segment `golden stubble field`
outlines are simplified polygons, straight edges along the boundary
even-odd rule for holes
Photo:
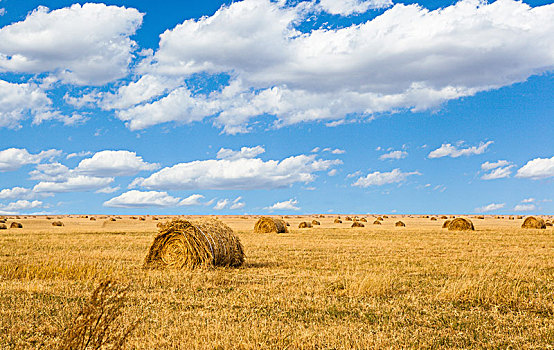
[[[22,229],[0,230],[0,349],[52,349],[59,343],[59,336],[79,311],[97,285],[108,278],[129,287],[122,328],[140,318],[140,322],[125,344],[128,349],[355,349],[388,348],[493,348],[541,349],[552,348],[554,343],[554,233],[551,226],[544,230],[520,229],[522,221],[487,217],[483,220],[472,218],[476,232],[450,232],[441,228],[443,220],[431,221],[427,218],[400,218],[408,227],[393,227],[399,216],[386,218],[381,225],[372,225],[374,218],[370,216],[365,228],[350,228],[351,222],[333,224],[334,215],[319,219],[322,225],[309,229],[297,229],[298,223],[312,217],[288,218],[292,229],[286,234],[253,234],[254,217],[219,217],[240,236],[247,255],[245,264],[239,268],[218,268],[189,271],[142,269],[143,261],[155,234],[157,221],[148,216],[144,222],[125,217],[114,222],[97,217],[96,221],[76,217],[48,220],[44,217],[21,219]],[[65,227],[51,227],[51,221],[62,220]]]

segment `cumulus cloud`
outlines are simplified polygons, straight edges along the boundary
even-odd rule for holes
[[[0,212],[7,214],[10,213],[17,213],[21,211],[26,211],[32,209],[38,208],[44,206],[43,202],[36,200],[32,201],[24,200],[17,200],[19,201],[8,203],[10,204],[4,205],[0,205]]]
[[[432,159],[435,158],[449,157],[456,158],[462,156],[478,155],[484,153],[488,147],[494,142],[492,140],[487,142],[480,142],[479,146],[474,146],[465,148],[461,148],[461,145],[443,144],[437,149],[429,153],[428,157]]]
[[[69,7],[51,11],[47,8],[42,6],[33,11],[22,21],[8,25],[0,29],[0,72],[37,73],[49,72],[69,83],[100,85],[126,76],[136,45],[129,37],[134,34],[141,24],[143,15],[136,9],[87,3],[83,5],[75,4]]]
[[[4,150],[0,151],[0,172],[14,171],[20,168],[25,165],[32,164],[37,164],[45,160],[50,160],[61,155],[61,151],[53,149],[41,152],[37,154],[31,154],[25,149],[13,148],[9,148]]]
[[[76,173],[93,176],[105,177],[124,176],[131,176],[136,174],[141,171],[151,171],[159,168],[159,164],[155,164],[144,162],[141,156],[137,156],[135,152],[125,151],[123,150],[117,151],[106,150],[106,151],[96,152],[91,158],[83,159],[79,164],[75,170]]]
[[[481,179],[486,180],[490,180],[510,177],[512,170],[515,166],[509,162],[504,160],[500,160],[500,161],[492,163],[486,162],[481,165],[481,168],[489,172],[482,175]]]
[[[167,77],[186,79],[199,72],[217,80],[222,74],[232,78],[214,92],[202,93],[191,92],[184,83],[175,88],[169,83],[168,94],[160,87],[140,98],[149,101],[116,111],[116,115],[134,130],[166,122],[191,123],[214,115],[214,123],[228,133],[248,132],[253,118],[269,115],[276,117],[275,127],[310,121],[340,121],[349,116],[363,116],[405,109],[417,111],[436,107],[446,101],[524,81],[532,75],[550,71],[554,65],[551,48],[554,44],[554,5],[531,7],[523,2],[504,0],[488,3],[472,0],[464,0],[447,7],[431,11],[416,4],[397,4],[376,17],[361,23],[332,29],[316,28],[302,32],[298,29],[304,21],[323,7],[332,13],[346,14],[358,12],[381,2],[356,0],[291,3],[286,1],[246,0],[224,6],[211,16],[187,20],[160,35],[159,50],[146,58],[138,69],[145,76]],[[151,96],[158,94],[162,97],[151,101]]]
[[[380,156],[379,159],[383,160],[392,159],[401,159],[407,157],[408,153],[405,151],[395,150],[397,151],[392,151],[388,153],[386,153]]]
[[[274,160],[264,161],[258,158],[241,158],[232,160],[224,159],[197,161],[177,164],[171,167],[166,167],[144,179],[140,178],[136,179],[132,184],[151,189],[163,190],[210,189],[222,190],[229,189],[270,189],[287,187],[299,182],[304,183],[312,182],[316,177],[315,173],[327,170],[336,164],[340,164],[340,161],[316,159],[315,155],[301,155],[289,157],[280,161]]]
[[[221,199],[223,200],[218,200],[216,204],[213,208],[213,209],[218,210],[223,210],[229,204],[229,200],[227,199]]]
[[[523,200],[522,199],[522,203],[531,203],[535,201],[535,199],[533,198],[528,198]]]
[[[243,199],[239,196],[232,202],[229,208],[229,209],[234,210],[236,210],[241,209],[245,207],[245,203],[240,201]]]
[[[8,188],[0,190],[0,199],[15,199],[13,198],[29,199],[33,198],[35,195],[31,189],[19,187],[14,187],[12,188]]]
[[[11,83],[0,79],[0,127],[5,127],[14,128],[18,126],[20,122],[30,116],[38,120],[42,120],[47,117],[51,117],[53,113],[51,109],[52,102],[45,92],[35,85],[30,83]]]
[[[263,154],[265,151],[264,147],[260,146],[253,147],[243,147],[238,151],[234,151],[230,149],[222,148],[218,151],[217,156],[218,159],[223,159],[234,160],[242,158],[254,158],[261,154]]]
[[[231,201],[230,199],[224,199],[218,200],[216,204],[213,208],[213,209],[218,210],[222,210],[227,208],[231,210],[236,210],[241,209],[245,207],[245,203],[240,201],[243,199],[239,195],[235,200]]]
[[[475,211],[480,212],[486,212],[495,211],[501,209],[505,207],[505,203],[492,203],[482,207],[476,208]]]
[[[416,175],[422,175],[418,172],[403,172],[398,169],[394,169],[389,172],[382,172],[377,171],[369,174],[365,177],[361,177],[351,186],[363,187],[376,186],[380,186],[388,184],[404,182],[409,176]]]
[[[533,204],[518,204],[517,206],[516,204],[513,210],[516,211],[531,211],[536,210],[536,206]]]
[[[552,177],[554,176],[554,157],[550,158],[537,158],[530,161],[517,171],[516,177],[521,178],[528,178],[536,180]]]
[[[147,191],[144,192],[135,190],[131,190],[109,200],[102,204],[107,207],[130,208],[162,207],[168,207],[177,206],[181,199],[170,196],[167,192]]]
[[[84,192],[98,190],[106,187],[114,181],[114,178],[108,177],[97,177],[82,175],[74,175],[65,178],[62,182],[43,181],[34,186],[33,191],[40,193],[41,192],[53,193],[74,192]]]
[[[71,153],[66,156],[66,159],[77,158],[75,157],[80,158],[85,157],[93,154],[92,152],[88,151],[80,151],[82,152]]]
[[[326,0],[321,0],[319,4],[322,10],[334,15],[338,15],[347,16],[354,14],[358,14],[366,12],[370,9],[386,8],[392,6],[393,2],[389,0]]]
[[[486,171],[498,168],[507,166],[511,164],[511,162],[504,160],[500,160],[496,162],[486,162],[482,163],[481,168],[481,169]]]
[[[70,169],[61,163],[56,162],[54,163],[40,164],[36,166],[35,170],[29,172],[30,178],[32,180],[42,181],[61,182],[65,181],[71,174]]]
[[[186,206],[191,206],[202,205],[203,203],[199,201],[205,196],[198,194],[194,194],[180,201],[179,205]]]
[[[297,207],[298,201],[294,199],[289,199],[289,200],[281,202],[277,202],[270,206],[263,209],[274,211],[272,210],[301,210],[299,209],[301,208]]]

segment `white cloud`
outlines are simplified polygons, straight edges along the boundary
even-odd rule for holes
[[[216,204],[213,208],[213,209],[218,210],[222,210],[228,208],[231,210],[236,210],[241,209],[245,207],[245,203],[240,201],[243,199],[239,195],[236,199],[232,201],[228,199],[224,199],[218,200]]]
[[[320,151],[320,147],[316,147],[314,148],[309,152],[312,153],[318,153]]]
[[[392,6],[393,2],[390,0],[321,0],[319,6],[325,11],[331,14],[336,15],[348,16],[353,14],[357,14],[366,12],[370,9],[386,8]]]
[[[353,173],[347,174],[347,178],[352,178],[360,176],[363,174],[362,171],[359,170]]]
[[[44,160],[52,159],[59,156],[61,153],[61,151],[53,149],[41,152],[37,154],[31,154],[25,149],[9,148],[4,150],[0,151],[0,172],[14,171],[20,168],[25,165],[32,164],[37,164]]]
[[[456,158],[462,156],[478,155],[484,153],[488,147],[490,145],[494,142],[492,141],[485,142],[480,142],[479,146],[474,146],[465,148],[461,148],[457,145],[448,144],[444,144],[439,148],[429,153],[428,157],[432,159],[435,158],[449,157]]]
[[[51,72],[68,83],[100,85],[126,76],[136,43],[128,38],[142,25],[142,15],[136,9],[87,3],[82,6],[78,4],[52,11],[42,6],[33,11],[22,21],[0,28],[0,71],[27,73]]]
[[[405,151],[395,150],[397,151],[392,151],[388,153],[384,154],[379,157],[379,159],[383,160],[390,159],[401,159],[407,157],[408,153]]]
[[[229,203],[229,200],[227,199],[221,199],[223,200],[218,200],[216,204],[213,208],[213,209],[218,210],[222,210],[226,208],[224,207],[227,207]]]
[[[165,192],[149,191],[143,192],[135,190],[131,190],[109,200],[102,204],[107,207],[132,208],[159,207],[168,207],[177,206],[181,202],[179,198],[172,197]]]
[[[119,150],[121,151],[115,151],[105,150],[107,151],[96,152],[91,158],[83,159],[75,170],[76,173],[93,176],[105,177],[122,176],[129,176],[134,175],[141,171],[149,171],[159,169],[159,164],[155,164],[144,162],[143,159],[134,152]]]
[[[328,172],[328,176],[335,176],[337,173],[338,172],[337,169],[332,169]]]
[[[93,154],[92,152],[88,151],[82,151],[80,152],[67,154],[66,159],[69,159],[77,157],[80,158],[88,156]]]
[[[541,179],[552,177],[554,176],[554,157],[550,158],[537,158],[530,161],[517,171],[516,177],[523,178],[528,178],[536,180]]]
[[[0,8],[0,16],[1,16],[5,15],[6,11],[5,8]]]
[[[270,210],[301,210],[299,209],[301,208],[297,207],[298,201],[294,199],[289,199],[289,200],[281,202],[277,202],[270,206],[263,209]]]
[[[476,208],[475,211],[480,212],[486,212],[495,211],[501,209],[505,207],[505,203],[492,203],[482,207]]]
[[[312,121],[339,121],[350,115],[363,116],[406,109],[419,110],[434,108],[447,101],[524,81],[530,76],[550,71],[554,65],[551,48],[554,44],[554,5],[532,7],[519,1],[505,0],[488,3],[472,0],[464,0],[451,6],[430,11],[416,4],[397,4],[383,13],[363,23],[331,29],[321,27],[302,33],[295,29],[322,8],[317,2],[300,2],[292,7],[286,1],[246,0],[224,6],[213,15],[186,21],[161,35],[158,50],[140,65],[139,71],[145,75],[186,79],[197,72],[212,77],[227,73],[232,80],[217,93],[193,93],[182,85],[156,101],[118,110],[115,114],[134,130],[165,122],[190,123],[215,115],[215,125],[221,126],[226,133],[248,132],[251,127],[251,119],[265,114],[277,117],[276,126]],[[340,5],[333,12],[346,14],[359,11],[369,3],[357,0],[333,1],[323,3]]]
[[[28,116],[32,116],[34,119],[41,120],[46,116],[51,116],[51,108],[52,102],[48,97],[45,92],[35,85],[28,83],[24,83],[18,84],[0,80],[0,127],[7,127],[14,128],[18,126],[21,120],[27,119]],[[0,60],[1,62],[1,53]]]
[[[33,198],[35,195],[32,191],[31,189],[19,187],[13,187],[12,189],[8,188],[0,190],[0,199],[12,199],[16,198],[29,199]]]
[[[352,186],[364,187],[375,186],[381,186],[387,184],[397,183],[404,182],[409,176],[416,175],[422,175],[418,172],[403,172],[398,169],[394,169],[390,172],[384,172],[382,173],[378,171],[369,174],[365,177],[360,177]]]
[[[496,168],[488,173],[484,174],[481,178],[481,179],[486,180],[490,180],[510,177],[512,171],[511,169],[516,166],[514,165],[508,165],[510,166],[500,167]]]
[[[482,163],[481,168],[481,169],[486,171],[501,167],[503,167],[507,166],[511,164],[511,162],[504,160],[500,160],[496,162],[486,162]]]
[[[513,210],[516,211],[531,211],[536,210],[536,206],[533,204],[519,204],[515,206]]]
[[[260,146],[256,146],[254,147],[243,147],[238,151],[234,151],[230,149],[222,148],[218,151],[217,156],[218,159],[223,159],[234,160],[244,158],[248,159],[257,157],[259,155],[264,153],[265,151],[264,147]]]
[[[107,186],[109,187],[102,188],[94,192],[97,193],[101,193],[108,194],[116,192],[120,190],[120,186],[114,187],[113,187]]]
[[[325,171],[341,161],[316,159],[314,155],[300,155],[287,158],[280,161],[273,160],[265,161],[257,158],[249,159],[242,158],[233,160],[224,159],[214,160],[195,161],[177,164],[171,167],[164,168],[145,179],[137,178],[132,184],[151,189],[163,190],[192,189],[269,189],[286,187],[298,182],[308,183],[314,180],[316,172]]]
[[[234,210],[236,210],[241,209],[245,207],[245,203],[240,201],[243,199],[239,196],[232,202],[229,208],[229,209]]]
[[[336,155],[341,154],[345,154],[346,152],[345,150],[339,149],[333,149],[335,150],[332,150],[329,152]]]
[[[61,182],[65,181],[71,174],[70,169],[64,165],[60,163],[56,162],[57,163],[40,164],[36,166],[35,170],[29,172],[30,178],[32,180],[42,181]]]
[[[202,203],[200,201],[200,199],[204,198],[204,196],[199,194],[194,194],[180,201],[179,205],[186,206],[193,206],[202,205]]]
[[[36,200],[32,201],[24,200],[17,200],[19,201],[8,203],[10,204],[4,205],[0,205],[0,212],[5,213],[17,213],[21,211],[24,211],[36,208],[42,207],[44,206],[43,202]]]
[[[528,198],[523,200],[522,199],[522,203],[531,203],[535,201],[535,199],[533,198]]]
[[[98,190],[106,187],[114,181],[114,178],[106,177],[96,177],[81,175],[72,175],[61,182],[43,181],[34,186],[33,191],[38,192],[56,193],[69,192],[84,192]]]

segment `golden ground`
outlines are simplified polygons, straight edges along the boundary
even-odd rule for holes
[[[51,348],[58,342],[60,332],[68,325],[100,281],[109,278],[131,287],[124,313],[126,323],[142,317],[142,321],[128,339],[127,349],[267,349],[470,348],[552,348],[554,343],[554,233],[551,226],[545,230],[520,230],[522,221],[487,217],[483,220],[472,218],[476,232],[450,232],[441,228],[444,220],[432,221],[428,218],[388,217],[381,226],[371,224],[375,218],[369,215],[365,228],[350,228],[351,222],[333,224],[334,216],[318,219],[322,225],[309,229],[297,229],[299,221],[312,221],[312,217],[286,218],[293,231],[286,234],[252,234],[255,217],[219,217],[236,231],[244,246],[247,256],[245,265],[237,269],[220,268],[194,271],[144,270],[142,264],[156,231],[157,222],[148,216],[144,222],[124,217],[113,222],[96,215],[96,222],[85,218],[22,218],[23,229],[0,230],[0,349]],[[51,221],[63,220],[65,227],[51,227]],[[397,220],[403,220],[408,227],[393,227]]]

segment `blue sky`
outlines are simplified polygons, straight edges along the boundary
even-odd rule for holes
[[[166,1],[162,7],[151,1],[113,1],[86,4],[69,1],[0,1],[0,214],[62,213],[177,214],[423,213],[552,214],[554,210],[554,5],[545,1],[521,2],[504,0],[488,3],[470,0],[458,2],[392,2],[385,0],[245,1]]]

